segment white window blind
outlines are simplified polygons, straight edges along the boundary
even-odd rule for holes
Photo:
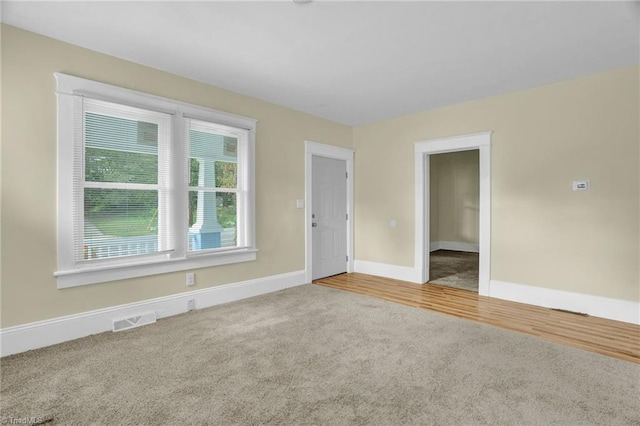
[[[77,101],[83,105],[76,110],[82,115],[77,118],[82,125],[75,126],[76,153],[74,167],[77,177],[73,200],[75,216],[74,255],[77,262],[88,262],[103,259],[148,255],[173,250],[173,238],[170,225],[170,163],[171,115],[167,114],[78,96]]]

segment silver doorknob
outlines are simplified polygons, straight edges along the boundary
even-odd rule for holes
[[[312,227],[316,227],[319,225],[317,223],[313,222],[312,225]]]

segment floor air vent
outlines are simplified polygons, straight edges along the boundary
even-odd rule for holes
[[[564,309],[556,308],[551,308],[551,310],[566,313],[587,317],[589,316],[587,313],[577,312],[572,311]]]
[[[144,325],[151,324],[156,322],[156,315],[154,311],[149,311],[125,318],[114,320],[112,322],[113,333],[114,332],[125,330],[137,327]]]

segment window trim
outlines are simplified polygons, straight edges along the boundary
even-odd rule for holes
[[[144,93],[61,73],[54,73],[57,83],[57,226],[57,270],[54,274],[57,280],[57,289],[205,267],[255,260],[257,251],[255,243],[255,135],[257,120]],[[173,115],[171,158],[182,161],[172,161],[171,185],[184,190],[177,191],[173,200],[176,207],[172,211],[175,235],[180,236],[183,230],[187,231],[187,205],[188,183],[186,179],[186,166],[184,132],[184,118],[190,118],[248,130],[247,171],[246,221],[244,230],[247,246],[199,253],[188,252],[187,238],[176,238],[174,251],[157,256],[109,265],[78,265],[74,258],[73,233],[74,226],[72,201],[75,178],[74,161],[74,116],[75,112],[74,101],[78,95],[100,100],[166,113]]]

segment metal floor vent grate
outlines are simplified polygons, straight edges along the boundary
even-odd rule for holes
[[[125,330],[137,327],[144,325],[151,324],[156,322],[156,315],[154,311],[149,311],[125,318],[112,320],[112,324],[113,332]]]
[[[583,316],[585,317],[589,317],[590,316],[586,313],[572,311],[564,309],[556,308],[549,308],[552,310],[565,313]]]

